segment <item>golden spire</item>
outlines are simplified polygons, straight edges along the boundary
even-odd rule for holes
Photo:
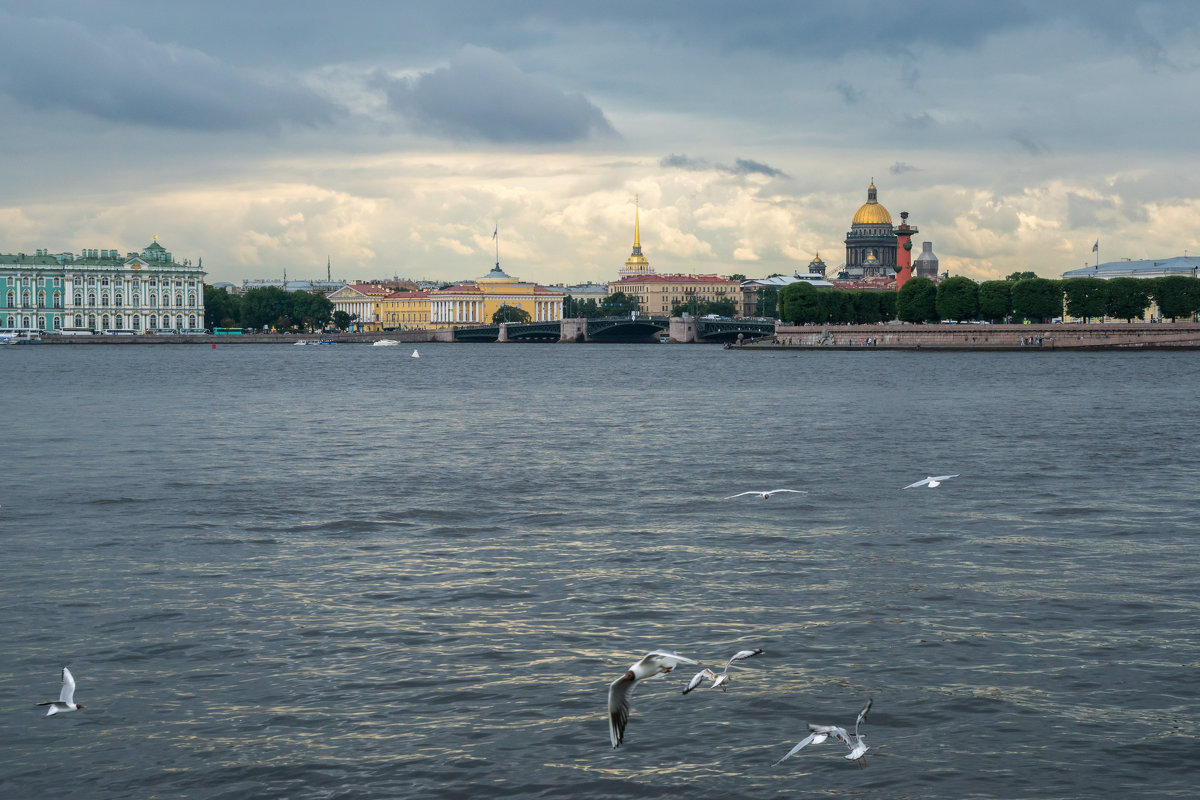
[[[639,195],[635,193],[635,235],[634,248],[640,248],[640,216]]]

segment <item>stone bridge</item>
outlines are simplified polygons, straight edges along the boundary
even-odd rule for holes
[[[747,340],[774,334],[775,326],[772,320],[726,318],[720,319],[637,316],[638,317],[576,318],[552,321],[459,327],[453,329],[454,342],[596,342],[629,343],[668,341],[675,343],[708,342],[734,342],[740,338]]]

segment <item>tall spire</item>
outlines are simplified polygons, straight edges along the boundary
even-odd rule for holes
[[[640,248],[640,210],[639,195],[635,193],[635,231],[634,248]]]

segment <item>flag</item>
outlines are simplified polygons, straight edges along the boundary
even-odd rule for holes
[[[498,226],[494,229],[493,238],[494,239],[496,239],[498,234]]]
[[[1093,246],[1092,251],[1093,252],[1098,252],[1098,239],[1097,239]]]

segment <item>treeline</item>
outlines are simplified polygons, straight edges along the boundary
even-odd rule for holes
[[[224,288],[204,287],[205,326],[210,329],[218,327],[272,328],[278,331],[306,331],[323,329],[333,320],[342,330],[349,326],[353,318],[344,312],[334,313],[332,302],[320,292],[288,292],[278,287],[266,287],[251,289],[240,295],[230,294]]]
[[[1182,276],[1146,279],[1125,277],[1109,279],[1081,278],[1062,280],[1028,277],[1017,280],[996,280],[979,283],[964,277],[952,277],[937,285],[925,278],[912,278],[898,291],[819,289],[803,282],[789,285],[779,291],[779,319],[796,324],[846,323],[867,324],[897,320],[914,323],[935,322],[940,320],[1004,322],[1013,318],[1044,322],[1067,315],[1082,319],[1105,317],[1129,320],[1140,319],[1154,303],[1163,318],[1190,318],[1200,312],[1200,279]]]

